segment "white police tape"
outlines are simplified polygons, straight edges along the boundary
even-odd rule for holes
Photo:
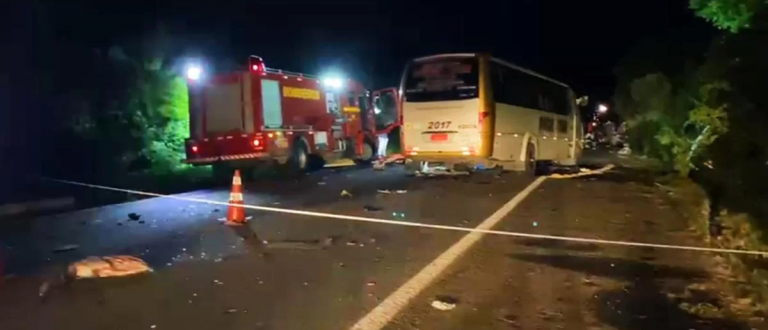
[[[243,204],[231,204],[227,202],[222,202],[176,195],[170,195],[112,187],[51,178],[41,178],[45,180],[74,185],[92,188],[126,193],[147,196],[226,206],[233,206],[262,211],[308,216],[366,222],[415,227],[439,229],[466,232],[473,232],[496,235],[529,238],[611,245],[637,247],[647,247],[665,249],[737,254],[756,255],[768,255],[768,251],[744,250],[714,248],[689,246],[646,243],[574,237],[536,234],[474,228],[468,228],[453,226],[393,220],[309,211],[262,206]]]

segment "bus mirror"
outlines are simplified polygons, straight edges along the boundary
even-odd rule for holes
[[[587,94],[576,99],[576,101],[577,105],[582,106],[587,106],[588,103],[588,101],[589,103]]]

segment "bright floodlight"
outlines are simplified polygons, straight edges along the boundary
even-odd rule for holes
[[[604,113],[608,111],[608,106],[604,104],[599,104],[598,107],[598,112],[600,113]]]
[[[323,79],[323,84],[328,87],[336,89],[340,89],[343,85],[343,81],[339,78],[329,77]]]
[[[187,68],[186,75],[189,80],[191,80],[196,81],[200,79],[203,71],[201,67],[197,65],[191,65]]]

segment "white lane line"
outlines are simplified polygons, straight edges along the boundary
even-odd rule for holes
[[[354,330],[380,330],[393,319],[403,308],[435,279],[450,265],[471,247],[483,237],[484,233],[473,231],[466,235],[440,255],[394,292],[350,328]],[[539,177],[475,228],[481,230],[489,230],[499,222],[547,178]]]

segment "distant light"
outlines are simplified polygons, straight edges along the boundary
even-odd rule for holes
[[[186,75],[189,80],[198,81],[202,76],[203,71],[201,67],[197,65],[191,65],[187,68]]]
[[[598,107],[598,112],[600,113],[604,113],[608,111],[608,106],[604,104],[599,104]]]
[[[374,112],[375,114],[379,114],[383,111],[380,108],[376,107],[374,107]]]
[[[323,78],[323,84],[328,87],[336,89],[338,89],[342,88],[343,84],[343,79],[333,77]]]

